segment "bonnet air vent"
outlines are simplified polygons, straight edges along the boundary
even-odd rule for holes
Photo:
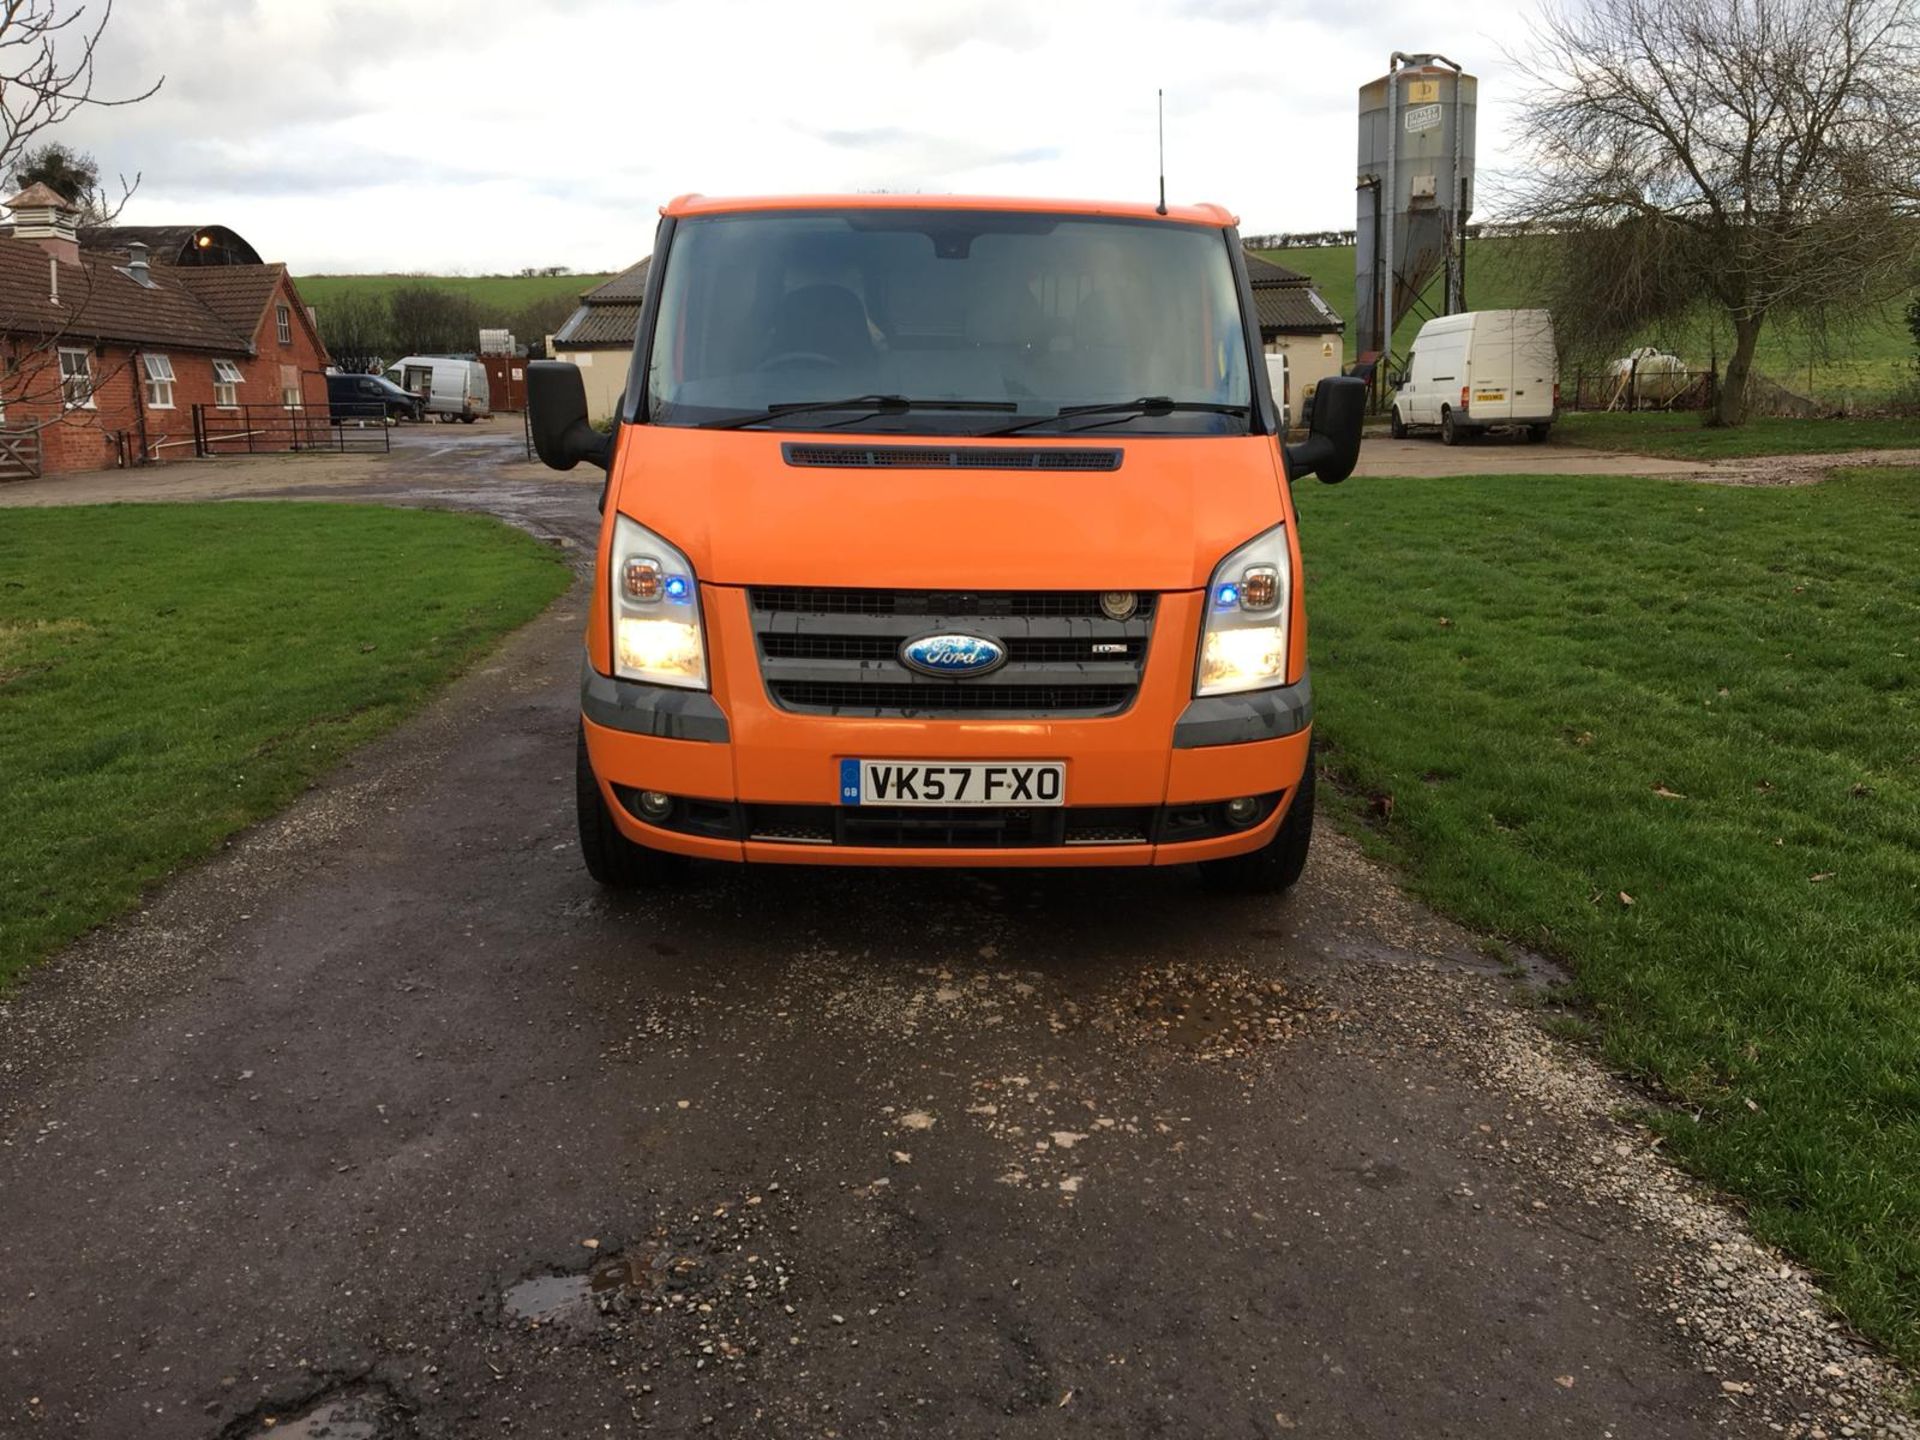
[[[1036,471],[1113,471],[1120,467],[1123,451],[1114,449],[1018,447],[845,446],[789,443],[782,446],[787,464],[799,467],[1011,470]]]

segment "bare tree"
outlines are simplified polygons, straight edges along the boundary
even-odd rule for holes
[[[59,0],[0,0],[0,174],[12,175],[22,168],[42,134],[86,109],[130,106],[151,97],[162,85],[164,77],[136,93],[109,96],[95,93],[96,62],[100,45],[113,15],[113,0],[104,0],[97,6],[67,4]],[[57,348],[68,335],[86,336],[91,274],[83,269],[79,290],[65,297],[67,324],[14,349],[8,395],[15,405],[63,396],[67,388],[56,359]],[[96,183],[89,196],[73,197],[90,224],[110,223],[138,185],[137,173],[130,182],[121,176],[118,199],[109,199]],[[89,388],[98,389],[117,369],[92,379]],[[59,418],[92,417],[92,411],[74,409]]]
[[[1791,324],[1816,337],[1867,305],[1892,299],[1920,274],[1920,0],[1589,0],[1546,11],[1522,65],[1532,84],[1520,107],[1524,179],[1508,202],[1516,218],[1556,231],[1554,300],[1566,329],[1609,344],[1712,307],[1731,330],[1732,347],[1714,423],[1742,423],[1757,342],[1768,322]]]
[[[151,97],[162,85],[164,76],[140,92],[121,96],[99,96],[94,90],[97,52],[113,13],[113,0],[104,0],[96,9],[87,5],[64,5],[58,0],[0,0],[0,165],[0,174],[19,172],[38,136],[85,109],[130,106]],[[97,169],[88,157],[80,157],[88,163],[91,195],[68,197],[98,212],[92,223],[103,223],[116,213],[139,182],[137,173],[130,183],[122,176],[119,200],[110,205],[98,186]]]

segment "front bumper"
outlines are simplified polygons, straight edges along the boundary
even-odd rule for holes
[[[1244,853],[1268,843],[1284,817],[1307,761],[1311,716],[1310,682],[1247,695],[1195,700],[1190,691],[1199,596],[1165,594],[1153,644],[1169,653],[1149,656],[1135,702],[1123,713],[1095,718],[1002,720],[815,715],[779,709],[766,697],[743,592],[713,586],[704,591],[714,665],[712,694],[637,684],[583,669],[582,709],[590,761],[615,824],[629,839],[659,850],[734,862],[911,866],[1135,866],[1186,863]],[[1025,811],[988,836],[968,827],[979,816],[956,814],[948,825],[901,815],[901,824],[873,829],[870,817],[836,816],[840,760],[849,757],[885,760],[1060,760],[1066,764],[1066,817],[1051,819]],[[642,820],[625,803],[642,788],[697,802],[702,824],[671,829]],[[1195,815],[1243,795],[1262,797],[1260,820],[1243,828],[1199,823]]]

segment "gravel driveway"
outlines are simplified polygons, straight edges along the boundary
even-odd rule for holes
[[[1876,1398],[1898,1379],[1830,1322],[1803,1275],[1749,1241],[1733,1212],[1680,1181],[1621,1111],[1642,1102],[1540,1031],[1525,1000],[1553,980],[1546,967],[1503,968],[1411,902],[1328,826],[1299,891],[1283,902],[1212,899],[1185,873],[702,872],[676,894],[614,897],[586,880],[573,837],[571,774],[582,594],[579,588],[411,723],[364,751],[290,809],[35,973],[0,1010],[0,1434],[155,1437],[680,1434],[783,1436],[1752,1436],[1914,1433]],[[598,486],[525,466],[501,423],[477,432],[406,431],[391,458],[251,461],[7,488],[0,504],[167,495],[325,496],[488,509],[589,556]]]

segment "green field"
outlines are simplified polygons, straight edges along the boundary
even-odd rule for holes
[[[1795,488],[1740,488],[1643,479],[1522,476],[1361,480],[1300,490],[1302,546],[1311,577],[1316,727],[1337,810],[1374,851],[1403,865],[1412,890],[1474,928],[1564,960],[1611,1060],[1675,1102],[1648,1110],[1672,1152],[1746,1204],[1756,1231],[1813,1265],[1853,1322],[1910,1362],[1920,1360],[1920,580],[1912,559],[1920,521],[1920,470],[1886,469]]]
[[[553,551],[520,532],[482,516],[341,505],[228,503],[7,510],[0,531],[0,713],[0,990],[27,965],[135,904],[147,888],[245,825],[281,808],[350,749],[397,723],[505,632],[531,618],[569,584],[569,572]]]
[[[1763,374],[1788,389],[1833,404],[1878,402],[1912,377],[1913,342],[1903,323],[1900,304],[1890,304],[1857,316],[1850,333],[1833,338],[1829,355],[1813,354],[1804,341],[1775,329],[1763,330],[1758,365]],[[1527,239],[1492,238],[1468,242],[1467,301],[1473,309],[1529,308],[1539,302],[1528,272]],[[1275,263],[1308,275],[1329,305],[1347,321],[1346,356],[1353,359],[1355,270],[1353,246],[1325,246],[1258,252]],[[1714,355],[1712,325],[1702,321],[1671,333],[1647,336],[1646,342],[1680,355],[1690,364],[1704,370]],[[1396,351],[1404,355],[1423,318],[1415,315],[1395,324]],[[1717,351],[1723,368],[1730,343],[1722,336]],[[1570,390],[1571,375],[1562,378]]]
[[[1712,460],[1771,455],[1837,454],[1855,450],[1920,449],[1920,418],[1787,418],[1758,416],[1737,427],[1705,427],[1698,412],[1594,412],[1563,415],[1553,432],[1553,439],[1570,444],[1695,460]]]
[[[490,276],[467,277],[396,274],[314,275],[294,278],[303,300],[317,308],[346,293],[386,293],[410,285],[425,285],[466,294],[487,313],[503,320],[533,303],[557,295],[573,298],[611,278],[605,274],[550,277]]]

